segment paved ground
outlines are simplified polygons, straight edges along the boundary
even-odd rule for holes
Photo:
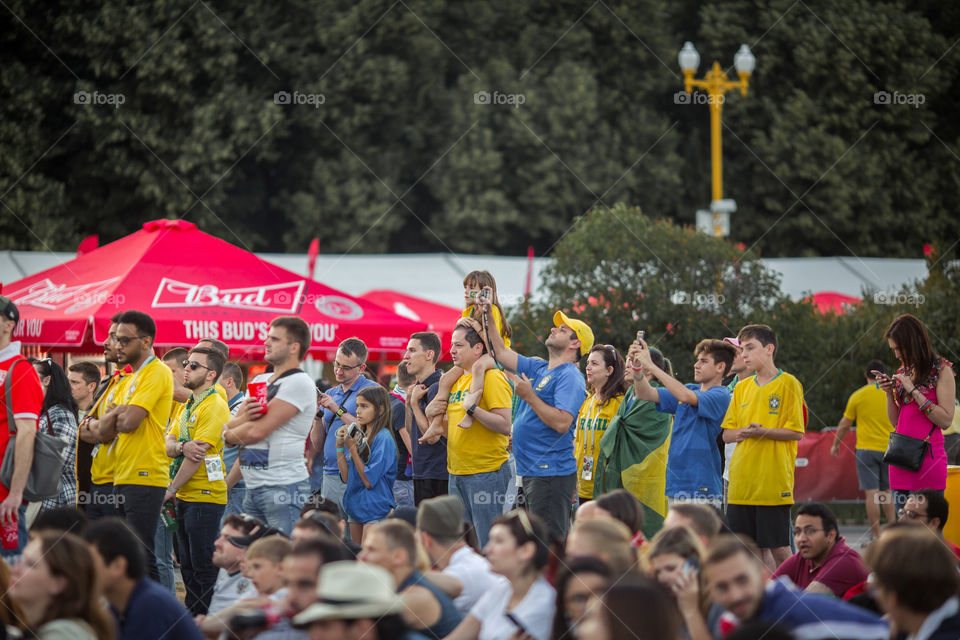
[[[839,525],[840,533],[845,539],[846,544],[852,548],[856,549],[862,553],[869,542],[871,537],[869,525]]]

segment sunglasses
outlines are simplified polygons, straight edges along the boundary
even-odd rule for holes
[[[513,517],[517,518],[519,521],[523,530],[529,539],[535,537],[532,524],[526,511],[522,509],[517,509],[513,511]]]
[[[113,340],[125,348],[131,341],[144,338],[149,336],[143,335],[139,335],[137,336],[117,336],[113,337]]]
[[[183,367],[192,371],[196,371],[197,368],[203,368],[211,372],[213,369],[194,361],[185,360],[181,363]]]

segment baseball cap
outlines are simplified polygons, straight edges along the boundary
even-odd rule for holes
[[[0,315],[13,321],[14,323],[18,323],[20,317],[19,312],[15,304],[7,296],[0,295]]]
[[[574,331],[581,343],[581,356],[586,355],[590,350],[594,343],[594,336],[592,331],[588,325],[580,320],[570,318],[561,311],[557,311],[554,316],[553,320],[556,327],[565,325]]]
[[[739,339],[735,337],[726,337],[722,340],[732,345],[737,348],[740,348],[741,346]]]
[[[452,539],[464,534],[464,506],[459,497],[452,495],[444,495],[422,501],[419,507],[416,520],[416,527],[431,535],[441,538]]]

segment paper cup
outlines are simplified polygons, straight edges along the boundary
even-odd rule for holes
[[[15,522],[14,524],[1,527],[0,530],[0,541],[4,550],[14,550],[18,548],[18,526]]]
[[[250,397],[255,399],[260,405],[264,412],[266,411],[268,402],[267,395],[267,382],[250,382],[248,385],[248,390]]]

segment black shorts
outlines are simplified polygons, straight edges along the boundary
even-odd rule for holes
[[[414,479],[413,482],[415,506],[419,506],[420,502],[423,500],[448,494],[448,479]]]
[[[753,539],[761,549],[784,547],[789,547],[791,542],[791,521],[790,517],[791,505],[764,506],[728,504],[726,515],[728,527],[733,533],[746,535]]]

